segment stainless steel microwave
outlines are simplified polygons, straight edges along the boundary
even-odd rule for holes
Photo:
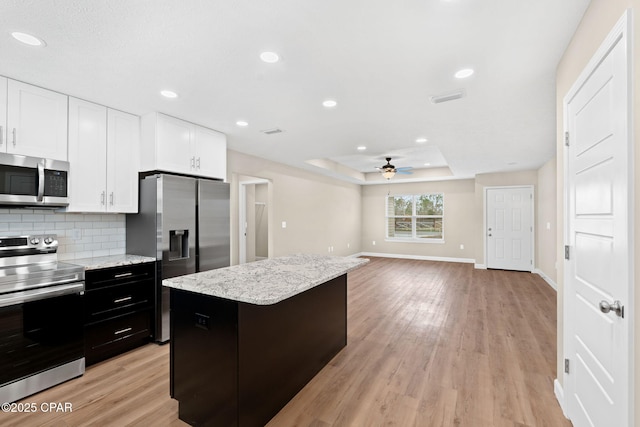
[[[10,154],[0,153],[0,205],[7,205],[29,207],[62,207],[68,205],[68,184],[69,162]]]

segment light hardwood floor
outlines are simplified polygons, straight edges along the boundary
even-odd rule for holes
[[[299,393],[271,421],[267,426],[473,426],[572,426],[563,416],[553,392],[556,346],[556,294],[538,275],[518,272],[476,270],[469,264],[374,258],[368,265],[348,275],[348,345]],[[177,417],[178,404],[169,397],[169,347],[152,344],[89,368],[84,376],[25,399],[21,402],[71,402],[74,412],[66,413],[0,414],[0,426],[185,426]]]

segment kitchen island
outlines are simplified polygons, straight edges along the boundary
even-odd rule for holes
[[[192,425],[231,426],[264,426],[312,378],[346,345],[347,291],[347,273],[366,263],[366,259],[302,254],[270,259],[163,280],[163,285],[171,288],[171,396],[179,401],[179,418]]]

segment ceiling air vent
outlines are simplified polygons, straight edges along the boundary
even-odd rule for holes
[[[260,131],[267,135],[278,134],[276,133],[281,133],[284,131],[278,128],[274,128],[272,129],[271,129],[264,130]]]
[[[451,92],[439,95],[435,95],[430,97],[430,101],[434,104],[437,104],[454,100],[464,97],[465,93],[462,89],[457,91]]]

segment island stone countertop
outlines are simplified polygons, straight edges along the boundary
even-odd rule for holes
[[[272,305],[347,273],[367,263],[368,259],[349,257],[328,256],[308,254],[296,254],[197,273],[163,280],[163,285],[168,287],[245,303],[260,305]]]
[[[68,262],[85,267],[85,270],[90,270],[106,268],[123,266],[148,262],[156,262],[155,258],[143,256],[123,254],[124,255],[118,255],[98,257],[77,259],[68,261]]]

